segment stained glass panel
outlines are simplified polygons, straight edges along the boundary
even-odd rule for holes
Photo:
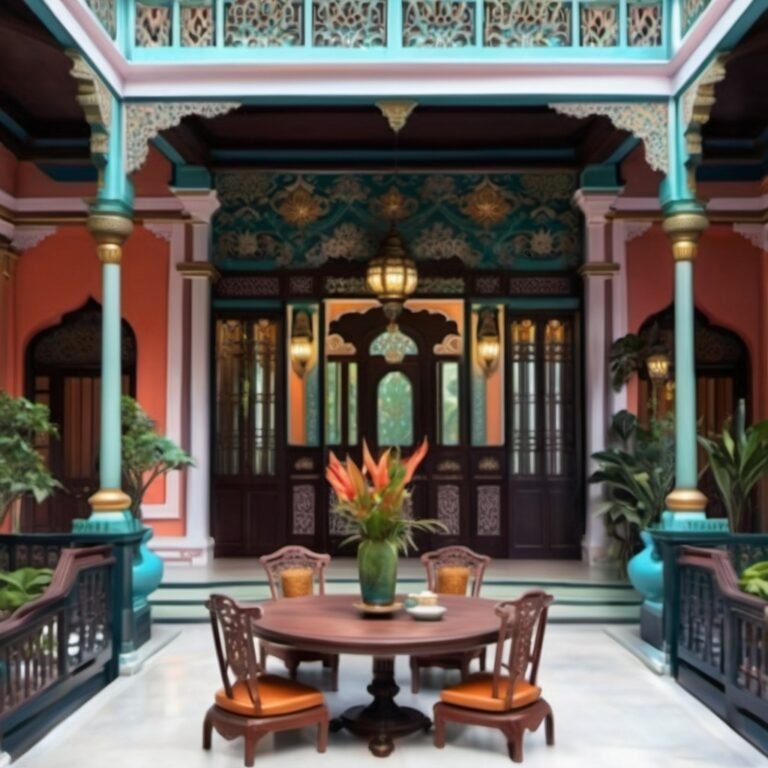
[[[377,394],[377,441],[379,446],[409,446],[413,444],[413,395],[411,382],[402,372],[394,371],[383,376],[378,385]]]
[[[401,362],[406,355],[418,355],[418,348],[413,339],[408,336],[398,329],[393,331],[388,330],[382,333],[374,339],[370,346],[369,355],[382,355],[387,362],[394,364]]]
[[[536,396],[537,382],[536,359],[536,339],[537,327],[534,321],[527,319],[512,321],[510,330],[511,346],[511,415],[512,433],[511,470],[513,474],[531,475],[536,473],[536,455],[537,407]]]
[[[358,428],[357,424],[358,418],[358,411],[357,402],[358,392],[357,363],[348,363],[348,379],[347,394],[348,402],[347,406],[348,420],[347,431],[348,429],[348,445],[356,445],[358,441]]]
[[[341,388],[340,363],[331,361],[326,364],[326,395],[325,399],[326,441],[328,445],[337,445],[341,443],[341,416],[340,412]]]
[[[438,366],[439,396],[438,401],[438,419],[439,431],[438,440],[439,444],[449,446],[458,445],[460,441],[459,418],[459,362],[440,362]]]

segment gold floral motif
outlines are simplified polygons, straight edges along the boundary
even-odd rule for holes
[[[373,201],[371,206],[374,213],[377,217],[391,221],[399,221],[404,219],[411,215],[416,211],[417,207],[416,201],[411,198],[406,197],[394,184],[382,195]]]
[[[531,238],[531,252],[537,256],[547,256],[552,252],[554,244],[552,234],[546,230],[542,229],[533,234]]]
[[[318,220],[327,210],[327,204],[324,200],[313,193],[313,188],[301,179],[293,187],[289,189],[278,206],[277,211],[286,223],[300,228],[304,228]]]
[[[511,208],[501,190],[486,177],[475,189],[464,197],[461,211],[478,224],[486,228],[490,228],[499,224],[511,213]]]

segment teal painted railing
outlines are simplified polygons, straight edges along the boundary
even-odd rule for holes
[[[115,37],[128,57],[137,61],[169,62],[262,61],[329,61],[530,60],[547,61],[583,59],[600,61],[666,59],[670,50],[670,8],[682,16],[685,6],[705,6],[708,0],[686,0],[673,4],[671,0],[351,0],[127,0],[127,12],[114,14]],[[104,10],[117,0],[88,0],[92,7]],[[127,25],[129,34],[120,33],[121,24]],[[693,18],[693,7],[685,18]],[[679,19],[677,29],[685,27]]]

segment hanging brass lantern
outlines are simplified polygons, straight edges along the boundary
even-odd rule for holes
[[[383,310],[391,325],[395,325],[404,303],[414,292],[418,283],[418,276],[415,262],[409,257],[403,237],[393,225],[380,248],[379,254],[367,266],[366,281],[369,289],[383,305]]]

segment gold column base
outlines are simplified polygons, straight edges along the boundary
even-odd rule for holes
[[[101,489],[88,499],[94,513],[105,512],[119,512],[131,510],[131,500],[129,496],[117,487],[116,489]]]
[[[704,512],[706,508],[707,502],[707,497],[697,489],[693,488],[676,488],[666,496],[665,502],[668,511],[685,513],[686,512]]]

